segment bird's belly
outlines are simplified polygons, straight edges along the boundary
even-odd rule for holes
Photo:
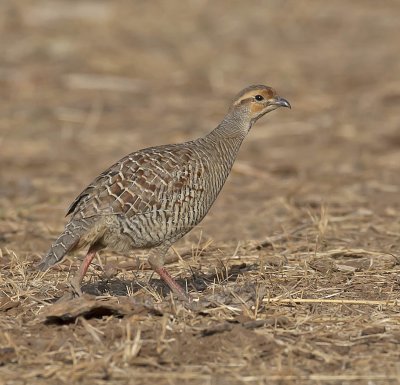
[[[214,199],[210,199],[210,195],[206,195],[201,193],[195,194],[176,194],[170,199],[163,200],[163,204],[152,207],[146,212],[130,216],[120,215],[113,215],[108,217],[106,229],[103,234],[101,244],[114,251],[125,254],[130,252],[135,249],[146,248],[150,248],[165,244],[172,244],[190,231],[204,218],[212,204]]]
[[[158,210],[136,216],[130,220],[122,222],[122,234],[129,233],[135,247],[153,247],[167,242],[172,243],[182,237],[196,226],[203,218],[205,214],[199,212],[183,202],[180,206],[172,209]]]
[[[184,202],[178,207],[173,207],[172,209],[156,210],[135,216],[131,218],[122,217],[118,218],[119,225],[117,231],[108,231],[104,234],[102,242],[105,246],[117,252],[126,253],[132,250],[140,248],[149,248],[169,243],[170,245],[182,237],[190,231],[202,220],[206,213],[204,210],[197,210]]]

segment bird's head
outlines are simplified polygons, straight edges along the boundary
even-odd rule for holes
[[[239,93],[234,99],[230,108],[230,112],[239,113],[244,118],[249,120],[251,125],[257,121],[261,117],[267,113],[281,107],[291,108],[290,104],[287,100],[280,97],[273,88],[262,85],[255,85],[246,88]]]

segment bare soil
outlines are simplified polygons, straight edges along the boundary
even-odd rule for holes
[[[0,5],[0,383],[9,384],[216,384],[394,384],[400,382],[400,219],[400,4],[397,0],[313,1],[201,1],[183,2],[3,0]],[[219,124],[233,95],[248,84],[270,84],[292,103],[292,110],[278,110],[260,121],[250,132],[226,186],[206,219],[171,251],[169,269],[199,299],[197,307],[188,308],[173,298],[159,279],[148,270],[144,252],[128,258],[103,252],[90,269],[81,298],[56,302],[68,289],[68,279],[76,270],[82,255],[70,257],[46,274],[35,270],[35,265],[64,226],[66,207],[97,174],[126,154],[146,146],[183,141],[203,135]]]

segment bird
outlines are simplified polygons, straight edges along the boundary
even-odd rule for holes
[[[132,153],[124,157],[103,172],[79,194],[69,207],[66,216],[70,216],[64,230],[51,246],[50,249],[37,266],[39,270],[46,271],[53,265],[57,264],[69,253],[88,248],[86,255],[77,273],[70,282],[76,294],[81,294],[81,285],[90,264],[99,250],[106,249],[125,255],[133,254],[137,249],[145,249],[148,254],[148,261],[151,267],[169,287],[179,299],[190,302],[192,298],[174,279],[164,265],[165,256],[172,245],[195,227],[206,215],[216,199],[229,175],[239,150],[244,139],[256,121],[268,113],[280,107],[291,108],[290,102],[279,96],[273,88],[263,85],[252,85],[239,92],[233,100],[225,116],[217,127],[203,137],[178,144],[170,144],[146,148]]]

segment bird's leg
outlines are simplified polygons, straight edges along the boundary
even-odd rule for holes
[[[175,280],[170,274],[164,266],[164,257],[169,247],[163,247],[161,248],[154,249],[148,259],[148,261],[151,267],[169,287],[180,299],[189,302],[191,301],[191,297]]]
[[[82,263],[81,264],[77,273],[70,281],[70,284],[75,294],[79,295],[78,296],[82,295],[81,286],[81,284],[90,264],[95,256],[97,252],[100,248],[96,245],[92,245],[89,249]]]

